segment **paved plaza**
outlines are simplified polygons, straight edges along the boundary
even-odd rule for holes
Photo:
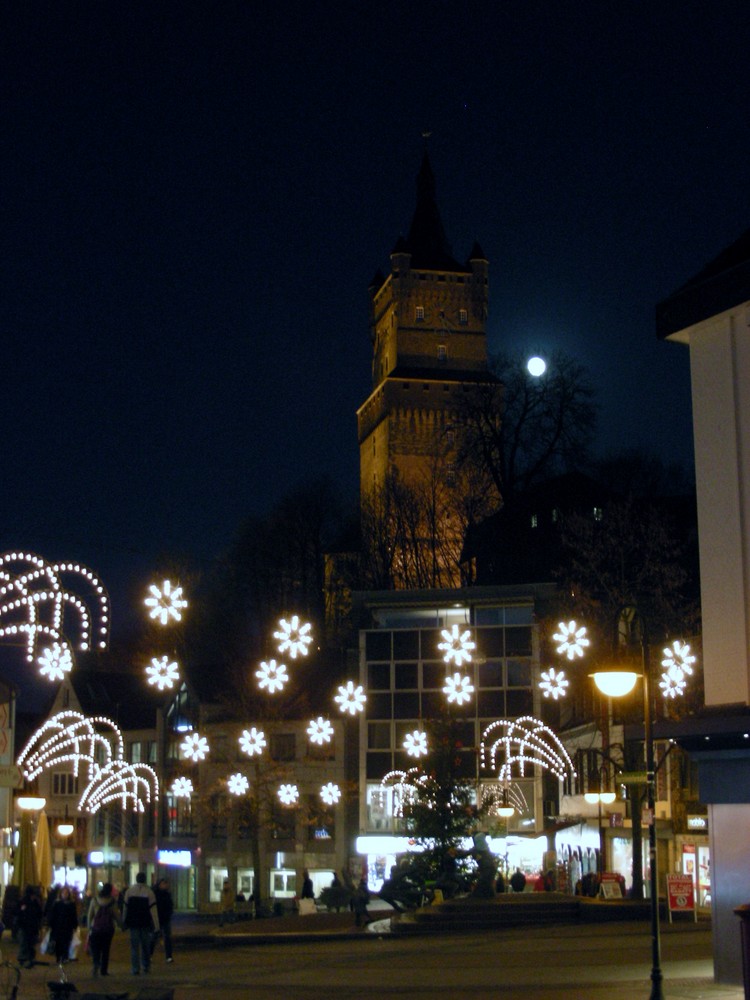
[[[218,940],[211,924],[178,927],[174,964],[168,966],[158,950],[149,976],[129,974],[127,934],[116,935],[110,978],[92,980],[88,958],[66,967],[79,993],[137,996],[140,989],[174,989],[174,1000],[287,1000],[336,997],[340,1000],[386,1000],[391,997],[462,1000],[497,997],[542,1000],[647,1000],[650,994],[650,940],[647,926],[640,924],[553,927],[399,938],[373,930],[355,932],[344,915],[341,920],[317,932],[312,918],[297,918],[299,931],[292,920],[270,936],[246,934],[241,924]],[[744,1000],[743,988],[718,986],[712,982],[711,933],[708,925],[686,925],[663,928],[664,995],[669,1000]],[[18,1000],[47,1000],[46,982],[57,977],[54,965],[24,971]],[[14,955],[4,939],[6,958]],[[270,932],[274,929],[273,921],[263,921]]]

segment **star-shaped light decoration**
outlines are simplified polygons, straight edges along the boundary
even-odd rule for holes
[[[585,649],[591,644],[587,636],[587,630],[585,626],[578,626],[574,620],[567,623],[562,622],[558,623],[558,632],[554,634],[552,638],[559,643],[556,652],[560,654],[565,654],[570,661],[578,657],[583,657]]]
[[[465,662],[472,662],[472,651],[477,647],[471,638],[470,630],[460,631],[458,625],[454,624],[450,630],[444,628],[440,633],[444,641],[438,644],[438,649],[444,653],[444,660],[447,664],[452,662],[459,667]]]
[[[328,782],[320,788],[320,797],[326,805],[334,805],[338,803],[341,797],[341,791],[338,785],[332,782]]]
[[[299,800],[299,792],[298,787],[294,784],[287,784],[285,783],[280,785],[278,792],[278,797],[282,804],[286,806],[294,805]]]
[[[459,705],[469,702],[475,689],[468,676],[455,672],[452,676],[446,677],[444,686],[442,690],[446,696],[449,703],[455,703]]]
[[[673,642],[671,647],[667,647],[663,650],[664,658],[661,665],[668,671],[673,668],[679,669],[683,674],[692,675],[696,657],[692,655],[690,646],[686,643],[677,640]]]
[[[171,788],[172,795],[177,798],[190,798],[193,793],[193,784],[190,778],[184,777],[179,777],[173,780]]]
[[[40,674],[53,682],[63,680],[66,673],[71,672],[73,665],[72,655],[66,642],[53,642],[51,647],[45,647],[37,661]]]
[[[416,730],[406,735],[403,742],[403,746],[409,756],[417,758],[424,756],[428,753],[427,740],[427,736],[425,732]]]
[[[301,624],[298,615],[293,615],[290,622],[282,618],[279,622],[279,630],[273,633],[274,638],[279,640],[278,652],[282,654],[288,651],[291,658],[296,659],[298,655],[308,655],[308,646],[312,643],[311,627],[310,623]]]
[[[680,669],[673,666],[662,673],[661,679],[659,685],[665,698],[670,698],[674,699],[683,695],[686,687],[686,680],[685,673]]]
[[[188,602],[182,597],[182,586],[173,586],[170,580],[164,580],[161,589],[155,584],[150,585],[149,590],[150,596],[145,599],[144,603],[149,609],[149,616],[153,619],[157,619],[161,625],[167,625],[171,619],[175,621],[181,620],[183,609],[187,607]]]
[[[237,772],[229,776],[227,780],[227,785],[229,793],[235,796],[241,796],[246,794],[249,789],[249,781],[247,777],[241,773]]]
[[[676,639],[671,646],[663,649],[664,658],[661,663],[664,668],[660,682],[660,687],[665,698],[675,698],[684,694],[688,676],[692,675],[696,657],[691,653],[689,645]]]
[[[260,667],[256,672],[260,689],[267,689],[269,694],[273,694],[277,691],[281,691],[286,683],[289,679],[287,672],[286,667],[283,663],[278,663],[273,659],[267,662],[261,662]]]
[[[195,762],[203,761],[209,752],[209,747],[207,739],[194,732],[186,735],[180,747],[184,757]]]
[[[239,739],[239,744],[242,751],[249,756],[257,755],[261,755],[267,744],[264,732],[253,727],[249,730],[245,729]]]
[[[160,691],[173,688],[180,678],[178,664],[174,661],[170,661],[166,655],[160,658],[152,657],[150,664],[146,668],[146,672],[149,684],[157,686]]]
[[[311,721],[308,726],[306,731],[311,743],[322,745],[331,741],[334,732],[333,727],[329,720],[320,717]]]
[[[361,685],[356,685],[350,680],[343,686],[338,686],[338,693],[334,699],[342,713],[348,713],[353,716],[363,711],[366,700],[366,695]]]
[[[545,698],[551,698],[556,701],[558,698],[565,697],[569,682],[563,670],[557,670],[552,666],[546,671],[542,671],[539,687],[542,691]]]

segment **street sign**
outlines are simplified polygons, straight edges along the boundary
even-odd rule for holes
[[[695,890],[693,876],[689,875],[668,873],[666,876],[668,900],[669,918],[671,923],[673,912],[693,912],[694,920],[697,921],[697,911],[695,905]]]
[[[629,784],[646,784],[648,780],[648,775],[646,771],[639,771],[635,772],[619,772],[616,777],[617,782],[628,785]]]
[[[15,765],[0,765],[0,788],[21,788],[24,781],[23,774],[20,768]]]

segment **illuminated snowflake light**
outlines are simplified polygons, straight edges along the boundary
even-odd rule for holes
[[[311,742],[318,745],[322,745],[331,741],[334,733],[333,727],[329,720],[320,717],[311,721],[308,726],[306,732]]]
[[[205,759],[209,751],[209,745],[207,739],[194,732],[186,735],[180,747],[183,757],[194,762],[199,762]]]
[[[472,652],[476,647],[469,630],[460,631],[458,625],[454,624],[451,630],[443,629],[441,635],[444,641],[438,644],[438,649],[444,653],[444,661],[448,663],[452,662],[459,667],[465,662],[471,662]]]
[[[470,701],[475,689],[468,676],[462,675],[457,672],[451,676],[447,677],[442,691],[446,696],[449,703],[453,703],[461,705]]]
[[[583,657],[585,649],[591,644],[587,636],[587,630],[585,626],[578,626],[574,620],[567,623],[562,622],[558,623],[558,632],[553,634],[553,639],[558,642],[557,653],[566,655],[570,661],[578,657]]]
[[[257,755],[261,755],[267,744],[264,732],[253,727],[249,730],[244,730],[239,739],[239,744],[242,751],[249,756]]]
[[[415,730],[407,734],[403,742],[403,747],[409,756],[417,758],[424,756],[428,753],[427,736],[425,732]]]
[[[267,662],[261,662],[259,670],[255,671],[257,676],[260,689],[267,689],[269,694],[273,694],[277,691],[281,691],[289,679],[286,667],[283,663],[278,663],[273,659]]]
[[[176,798],[190,798],[192,795],[194,790],[192,780],[186,777],[179,777],[174,779],[171,788],[171,794]]]
[[[282,618],[279,622],[279,630],[273,633],[274,638],[279,639],[278,651],[282,654],[288,651],[291,658],[295,660],[298,655],[308,655],[308,646],[312,643],[311,623],[300,624],[299,616],[293,615],[290,622]]]
[[[241,773],[238,772],[231,775],[227,780],[228,791],[233,795],[238,796],[245,795],[249,789],[249,782],[247,777]]]
[[[39,672],[51,681],[62,681],[66,673],[71,672],[73,665],[73,660],[67,643],[54,642],[51,647],[47,647],[42,650],[42,655],[38,658]]]
[[[674,699],[684,694],[687,682],[684,671],[678,667],[674,666],[663,672],[659,684],[664,697]]]
[[[278,797],[282,804],[286,806],[291,806],[297,803],[299,796],[299,788],[294,784],[289,784],[283,783],[278,790]]]
[[[173,585],[170,580],[164,580],[161,589],[155,583],[149,586],[149,595],[144,602],[149,609],[149,616],[153,619],[158,620],[161,625],[167,625],[171,620],[180,621],[182,617],[182,610],[188,606],[188,602],[182,597],[183,587]]]
[[[672,668],[677,668],[687,675],[692,675],[696,658],[691,652],[691,647],[687,644],[677,640],[673,642],[671,647],[667,647],[663,650],[664,658],[661,665],[668,671]]]
[[[160,691],[173,688],[180,678],[178,664],[174,661],[170,661],[166,655],[159,658],[152,658],[150,665],[146,667],[146,672],[149,684],[157,686]]]
[[[355,685],[353,681],[348,681],[345,686],[338,686],[338,693],[334,699],[342,713],[348,713],[353,716],[364,710],[366,699],[366,695],[361,685]]]
[[[328,782],[320,788],[320,797],[326,805],[335,805],[340,801],[341,795],[341,791],[338,785],[332,782]]]
[[[546,671],[542,671],[539,687],[542,691],[545,698],[551,698],[556,701],[558,698],[565,697],[569,683],[564,671],[551,667]]]
[[[7,639],[12,642],[25,639],[27,661],[32,663],[42,642],[46,641],[86,651],[95,643],[98,649],[106,649],[110,623],[108,597],[99,579],[83,565],[76,563],[49,563],[38,556],[23,552],[10,552],[0,555],[0,641]],[[82,586],[85,592],[83,597],[78,592]]]

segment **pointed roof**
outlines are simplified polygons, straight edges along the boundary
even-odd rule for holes
[[[742,236],[722,252],[679,289],[656,306],[657,337],[663,339],[750,299],[750,230],[747,230]]]
[[[435,179],[426,150],[417,177],[417,203],[408,236],[405,241],[399,240],[398,246],[401,253],[405,250],[411,254],[411,267],[416,268],[432,268],[437,270],[465,272],[469,269],[455,260],[448,243],[437,204]]]

